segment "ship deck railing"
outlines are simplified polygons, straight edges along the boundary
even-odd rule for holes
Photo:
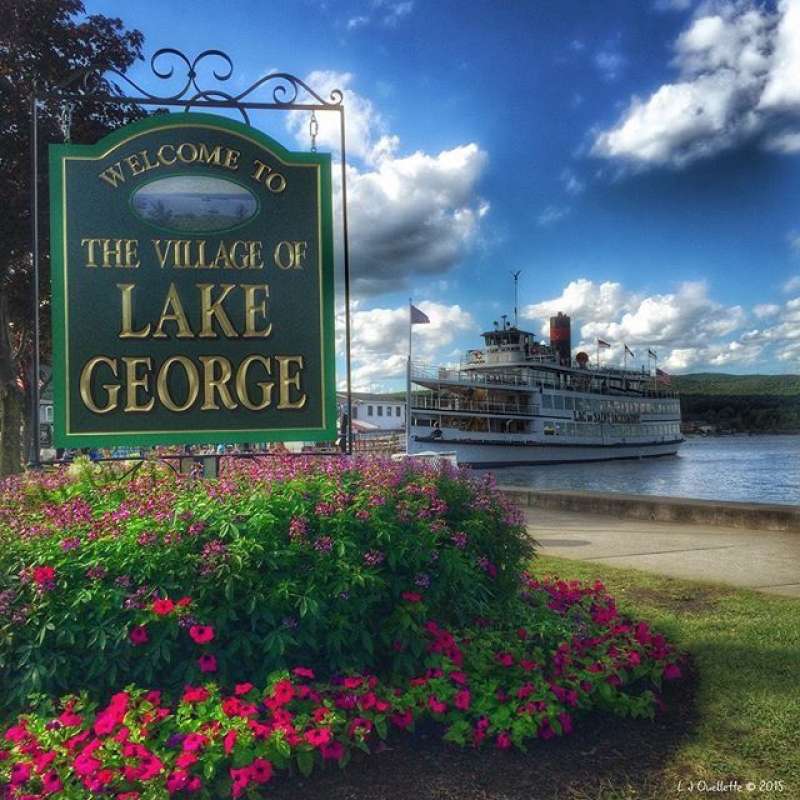
[[[624,392],[613,387],[591,386],[582,389],[571,385],[565,386],[555,380],[549,380],[542,374],[528,375],[494,369],[490,372],[480,372],[462,368],[436,367],[414,361],[411,366],[411,378],[412,384],[417,379],[427,382],[448,383],[486,387],[514,387],[538,390],[542,388],[566,391],[582,391],[594,394],[602,394],[624,396],[674,398],[678,396],[677,392],[669,386],[656,384],[652,377],[635,392]],[[582,373],[587,377],[596,380],[609,374],[591,369]],[[533,367],[533,364],[529,363],[521,366]]]
[[[417,410],[446,411],[471,413],[500,414],[514,416],[534,416],[537,412],[537,407],[533,404],[497,403],[499,402],[468,400],[457,398],[440,398],[432,396],[413,394],[412,399],[412,409]]]
[[[443,367],[433,367],[423,364],[413,363],[411,369],[411,382],[418,378],[426,381],[447,382],[485,386],[496,386],[500,385],[536,388],[542,383],[540,379],[513,373],[494,372],[490,373],[478,373]],[[554,381],[549,387],[557,388]]]

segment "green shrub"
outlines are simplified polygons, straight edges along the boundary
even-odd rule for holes
[[[30,692],[57,694],[85,689],[98,699],[129,683],[172,689],[210,677],[226,685],[243,680],[261,682],[275,670],[302,663],[324,676],[351,669],[410,675],[426,647],[421,615],[459,629],[482,617],[503,618],[517,602],[520,571],[532,548],[519,518],[488,482],[458,471],[376,461],[288,458],[243,462],[216,481],[182,480],[167,469],[147,466],[127,477],[85,463],[62,473],[5,482],[0,490],[0,678],[5,708],[21,708]],[[214,631],[199,652],[193,631],[199,625]]]

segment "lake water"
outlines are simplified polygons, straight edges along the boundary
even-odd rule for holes
[[[637,494],[800,505],[800,436],[782,435],[747,436],[738,435],[723,437],[690,437],[681,447],[678,456],[626,461],[504,468],[496,470],[497,482],[502,485],[541,489],[585,490]]]

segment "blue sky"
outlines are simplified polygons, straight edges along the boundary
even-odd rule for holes
[[[460,351],[479,344],[478,334],[514,306],[510,270],[521,269],[521,324],[540,332],[548,315],[560,309],[573,315],[573,345],[589,347],[598,336],[615,343],[608,357],[621,359],[623,341],[639,353],[656,348],[661,363],[673,371],[799,372],[800,353],[800,0],[692,2],[688,0],[527,0],[453,2],[379,0],[210,3],[89,0],[87,12],[114,15],[144,32],[147,54],[168,45],[192,54],[216,46],[234,57],[234,76],[219,87],[239,90],[270,70],[290,71],[324,90],[345,89],[352,165],[348,185],[355,287],[354,346],[356,384],[361,388],[398,385],[403,368],[409,295],[430,315],[433,324],[414,328],[417,356],[431,362],[456,362]],[[308,148],[307,115],[274,114],[254,120],[292,148]],[[334,130],[323,120],[320,149],[334,148]],[[134,72],[152,85],[141,65]]]

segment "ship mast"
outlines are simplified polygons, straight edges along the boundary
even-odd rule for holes
[[[518,280],[522,270],[511,271],[514,281],[514,291],[515,295],[514,312],[514,324],[515,328],[518,328]]]

